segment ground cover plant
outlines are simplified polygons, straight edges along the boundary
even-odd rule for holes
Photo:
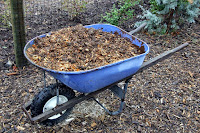
[[[134,11],[133,7],[139,4],[140,2],[140,0],[119,0],[118,5],[117,7],[114,3],[112,8],[111,11],[108,12],[107,11],[105,16],[103,16],[103,20],[104,19],[109,23],[117,26],[121,23],[129,19],[133,18],[134,12]]]

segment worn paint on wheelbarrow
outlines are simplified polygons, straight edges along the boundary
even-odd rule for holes
[[[125,31],[118,27],[108,24],[94,24],[92,25],[88,25],[84,27],[89,28],[100,29],[106,32],[117,33],[122,36],[121,37],[130,39],[131,42],[136,45],[143,48],[144,49],[144,53],[134,57],[119,61],[118,62],[103,66],[97,68],[84,71],[68,72],[70,71],[57,71],[49,69],[39,66],[30,60],[26,54],[26,50],[34,44],[34,41],[37,37],[29,41],[26,45],[24,49],[24,53],[26,58],[33,64],[40,68],[41,68],[46,71],[56,79],[63,83],[74,90],[77,90],[78,92],[87,93],[93,92],[100,89],[105,87],[120,80],[132,75],[138,71],[142,64],[146,55],[149,51],[149,47],[146,43],[135,37],[129,34]],[[37,36],[41,38],[46,36],[46,34],[42,34],[44,35]],[[46,33],[49,34],[51,33]]]

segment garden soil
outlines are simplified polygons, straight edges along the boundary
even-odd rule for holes
[[[188,41],[189,46],[176,53],[170,57],[160,62],[138,74],[134,75],[128,87],[126,99],[126,106],[121,114],[115,116],[111,116],[107,114],[91,101],[87,101],[77,105],[72,114],[73,115],[68,124],[59,124],[52,127],[45,127],[38,124],[32,124],[20,107],[30,100],[44,87],[43,74],[42,70],[29,63],[21,69],[15,67],[14,58],[14,49],[11,29],[0,28],[0,83],[0,132],[11,133],[18,132],[22,133],[31,132],[46,132],[50,133],[75,132],[198,132],[200,129],[200,68],[200,18],[198,18],[195,24],[182,26],[180,30],[174,34],[158,35],[150,35],[144,31],[138,32],[135,36],[146,42],[150,47],[150,52],[146,57],[146,61],[166,51],[178,46]],[[34,19],[27,17],[26,20],[32,20],[26,23],[27,37],[27,41],[38,35],[54,31],[69,26],[80,24],[85,25],[97,23],[101,20],[101,15],[107,11],[112,7],[111,3],[105,1],[101,3],[98,3],[99,9],[93,10],[93,7],[87,9],[87,11],[81,15],[81,17],[72,21],[66,18],[64,14],[51,14],[39,15]],[[113,94],[107,90],[97,96],[98,99],[105,104],[105,106],[112,110],[116,110],[119,105],[119,99],[115,98]],[[135,17],[118,26],[127,31],[134,29],[133,25],[138,19]],[[91,111],[82,111],[76,108],[81,105],[82,110],[87,109],[82,106],[92,105]],[[55,83],[55,81],[51,76],[47,75],[47,84]],[[96,108],[100,109],[98,113],[94,112]],[[138,9],[136,13],[139,14],[142,12]],[[40,22],[44,17],[46,21]],[[13,66],[8,65],[8,60]],[[50,21],[49,16],[53,17]]]

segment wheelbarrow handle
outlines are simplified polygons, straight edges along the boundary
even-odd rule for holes
[[[137,32],[139,31],[147,25],[147,23],[145,21],[144,23],[140,25],[140,26],[133,30],[129,32],[127,32],[131,35],[132,35]]]
[[[143,63],[141,67],[135,74],[136,74],[143,71],[144,70],[163,60],[167,58],[176,52],[180,50],[189,45],[189,44],[190,43],[186,42],[177,47],[168,51],[166,51],[163,53],[153,58],[148,61]]]

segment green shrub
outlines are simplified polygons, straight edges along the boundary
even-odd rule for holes
[[[200,1],[198,0],[154,0],[150,0],[150,4],[151,4],[150,10],[145,10],[141,5],[141,7],[143,11],[143,15],[139,15],[138,17],[146,20],[144,20],[136,23],[135,26],[138,27],[141,23],[146,22],[147,24],[145,28],[151,33],[155,32],[161,34],[170,33],[168,32],[173,32],[180,28],[180,24],[181,25],[185,23],[193,23],[195,22],[195,18],[199,16],[200,14],[200,8],[199,10],[200,5]]]
[[[133,17],[134,9],[131,9],[138,4],[139,4],[140,0],[120,0],[119,3],[119,7],[118,9],[114,3],[113,7],[110,12],[106,12],[106,15],[104,16],[102,16],[104,20],[105,20],[109,23],[117,26],[124,21],[125,21]]]

